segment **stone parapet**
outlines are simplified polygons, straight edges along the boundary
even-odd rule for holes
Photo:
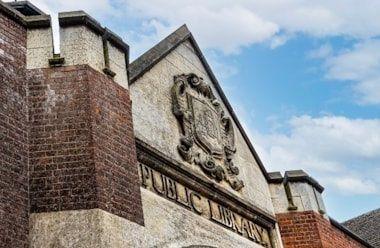
[[[269,173],[270,181],[270,189],[273,203],[276,213],[284,213],[292,211],[314,211],[325,215],[326,211],[324,204],[321,193],[322,193],[324,189],[317,181],[301,170],[296,170],[292,171],[286,171],[283,178],[280,172]]]
[[[123,87],[128,88],[128,75],[127,70],[129,51],[129,46],[123,42],[121,38],[106,28],[102,27],[97,21],[82,11],[77,11],[73,12],[67,12],[59,13],[59,18],[61,42],[61,55],[65,60],[65,65],[72,65],[87,64],[93,68],[106,74]]]
[[[54,56],[53,34],[50,16],[41,11],[29,2],[23,1],[22,2],[6,3],[0,2],[0,11],[13,21],[27,29],[27,69],[48,68],[52,66],[75,65],[82,65],[86,64],[90,66],[94,69],[107,75],[124,88],[128,88],[128,81],[129,47],[121,38],[107,28],[103,27],[93,18],[86,13],[82,11],[65,12],[59,13],[60,53],[58,56]]]

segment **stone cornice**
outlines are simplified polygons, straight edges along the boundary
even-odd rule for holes
[[[243,199],[230,192],[216,183],[209,180],[204,176],[191,170],[185,165],[174,160],[165,155],[138,138],[136,138],[136,142],[138,158],[138,161],[160,172],[197,191],[214,201],[221,204],[225,205],[232,210],[241,215],[249,219],[253,220],[258,224],[268,228],[273,229],[277,219],[272,215],[255,206]]]
[[[317,181],[302,170],[293,170],[289,171],[286,171],[284,176],[283,178],[280,172],[272,172],[268,173],[269,177],[268,183],[274,183],[272,184],[291,182],[302,182],[307,183],[314,187],[317,191],[321,193],[324,191],[324,187],[317,182]]]

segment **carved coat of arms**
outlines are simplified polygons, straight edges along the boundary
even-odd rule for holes
[[[178,151],[182,158],[188,162],[198,165],[204,173],[218,182],[225,181],[235,190],[240,190],[245,184],[238,178],[239,170],[233,163],[233,157],[236,151],[233,126],[229,117],[225,116],[219,102],[214,95],[210,86],[201,78],[194,74],[183,74],[174,77],[174,85],[172,89],[173,112],[180,124],[182,137],[178,146]]]

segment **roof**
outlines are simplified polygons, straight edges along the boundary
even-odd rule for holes
[[[218,81],[201,51],[193,36],[185,24],[183,25],[157,44],[130,64],[129,67],[130,85],[134,83],[142,76],[167,55],[185,41],[189,41],[192,45],[196,53],[215,87],[223,102],[242,135],[250,150],[267,181],[271,180],[263,164],[236,115],[231,105],[227,99]]]
[[[352,219],[346,221],[342,223],[346,227],[354,232],[375,247],[380,248],[380,208],[361,215]]]

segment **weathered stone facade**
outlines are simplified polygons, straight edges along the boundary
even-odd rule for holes
[[[372,247],[364,241],[328,217],[322,198],[323,187],[302,171],[291,171],[284,174],[267,172],[189,30],[184,25],[131,64],[129,62],[129,47],[119,38],[82,11],[59,13],[61,54],[54,54],[50,18],[28,2],[0,3],[0,182],[0,247],[238,247],[267,248],[298,247]]]

